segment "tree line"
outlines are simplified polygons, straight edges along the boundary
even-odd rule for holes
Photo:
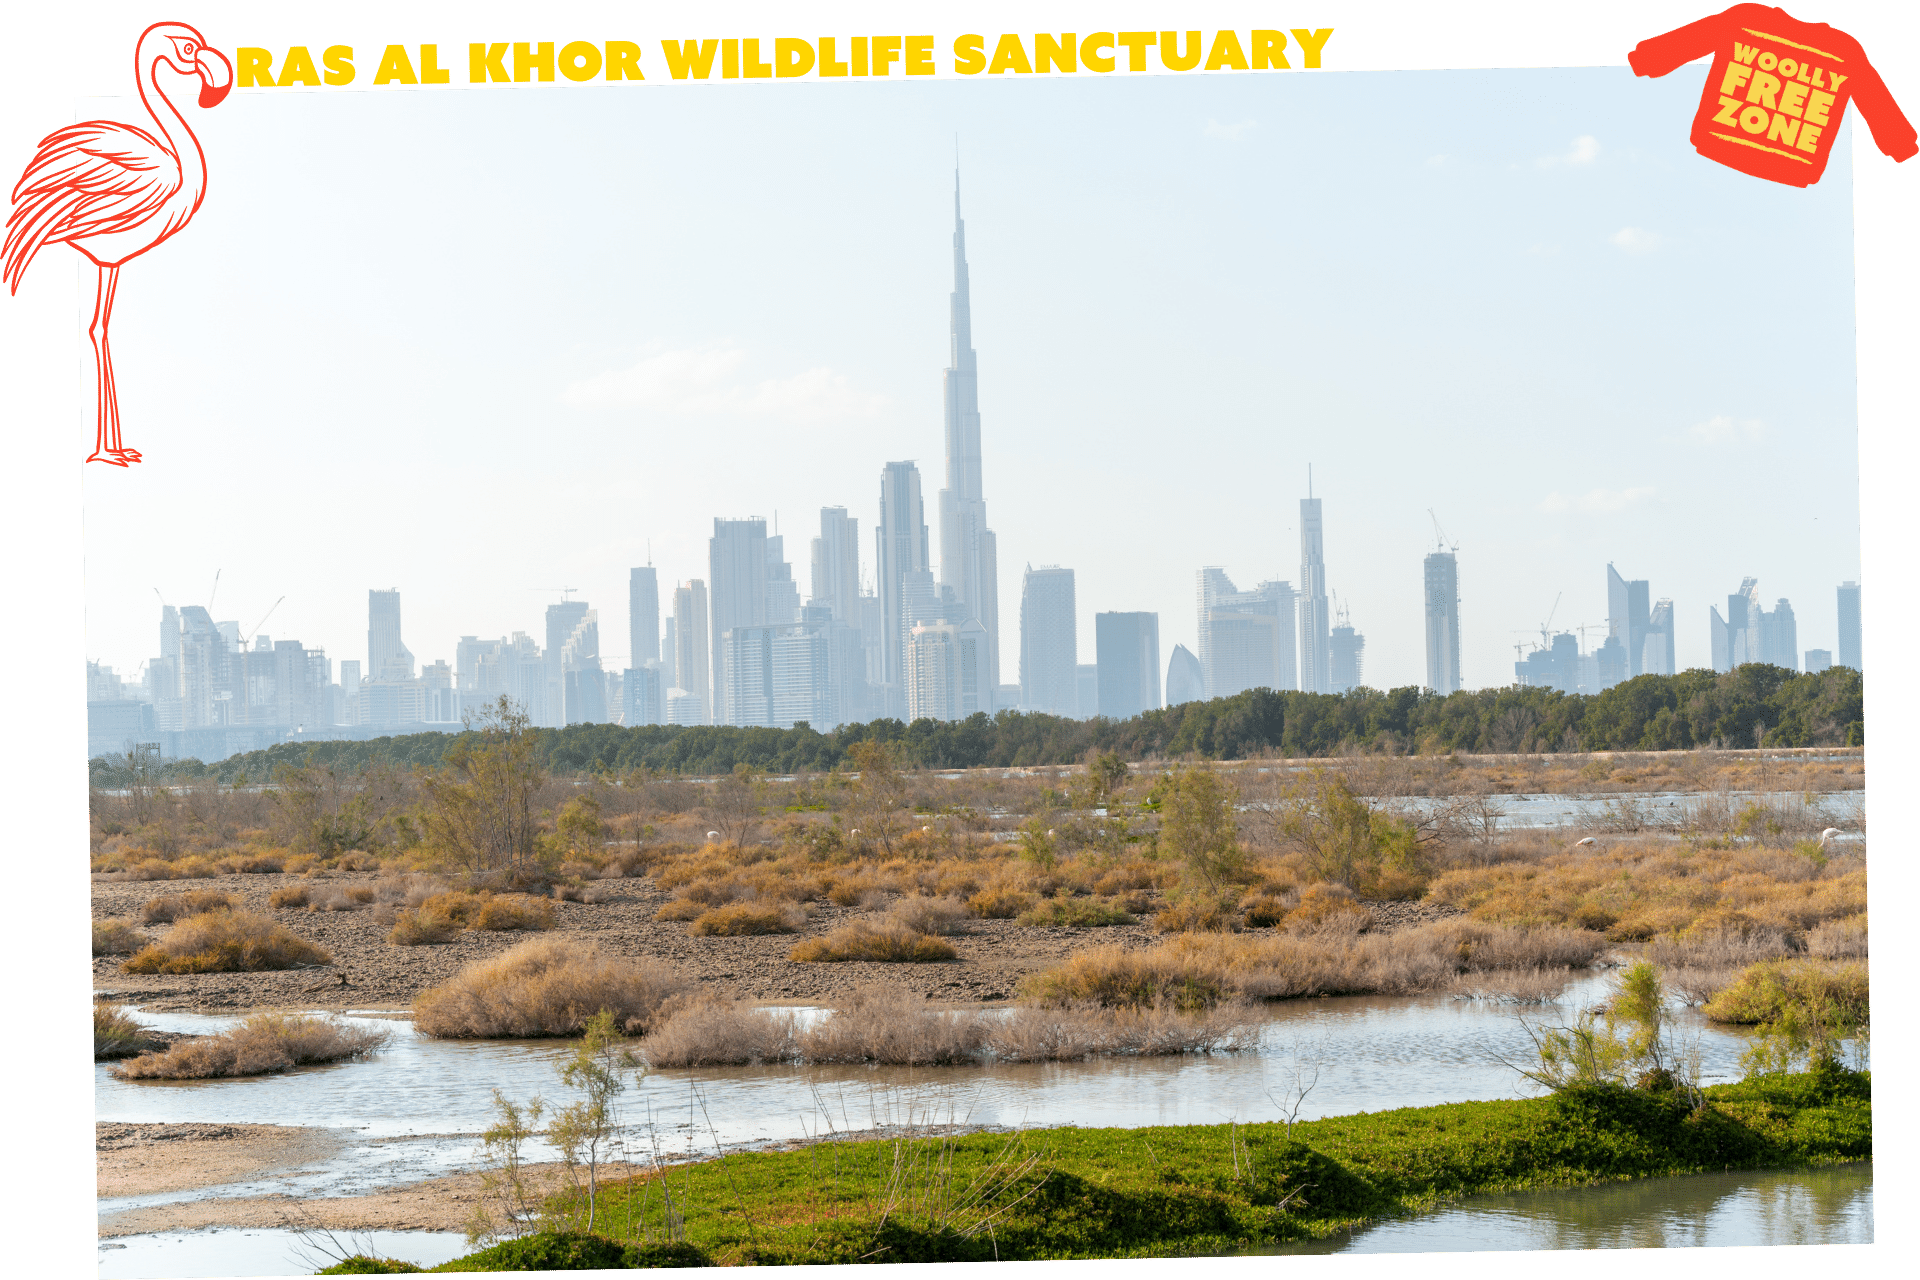
[[[529,731],[530,750],[554,774],[649,772],[701,776],[730,774],[738,764],[778,774],[849,767],[849,755],[860,742],[889,743],[903,764],[925,768],[1023,767],[1072,763],[1094,749],[1131,759],[1170,758],[1326,757],[1353,752],[1420,753],[1517,753],[1864,745],[1862,675],[1849,667],[1804,674],[1775,666],[1748,663],[1724,674],[1696,668],[1673,676],[1642,675],[1596,695],[1567,694],[1541,687],[1516,686],[1441,694],[1411,687],[1382,691],[1367,688],[1331,695],[1262,689],[1150,711],[1130,718],[1081,720],[1028,712],[977,713],[959,722],[879,720],[820,733],[804,723],[788,728],[587,724]],[[419,734],[369,740],[281,744],[208,765],[195,761],[168,761],[161,770],[167,777],[267,782],[278,765],[308,762],[353,772],[378,759],[391,765],[439,768],[450,749],[475,737],[468,732]],[[122,786],[127,762],[109,756],[89,762],[95,786]]]

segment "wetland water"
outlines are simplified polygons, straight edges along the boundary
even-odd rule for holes
[[[1203,1124],[1278,1119],[1302,1079],[1314,1080],[1300,1118],[1525,1095],[1515,1075],[1495,1057],[1520,1058],[1530,1047],[1509,1006],[1434,995],[1296,1000],[1266,1007],[1259,1051],[1238,1055],[950,1068],[752,1067],[666,1070],[648,1076],[622,1099],[631,1142],[643,1151],[656,1140],[664,1157],[685,1157],[887,1125],[953,1123],[1013,1127]],[[479,1166],[479,1131],[492,1121],[492,1089],[516,1099],[564,1097],[553,1067],[570,1050],[566,1042],[441,1042],[414,1034],[409,1022],[367,1019],[394,1032],[388,1048],[369,1060],[252,1079],[187,1082],[118,1081],[97,1067],[96,1108],[99,1121],[267,1123],[331,1128],[347,1139],[338,1154],[312,1165],[209,1189],[100,1200],[100,1214],[188,1200],[281,1194],[303,1198],[350,1195]],[[1540,1194],[1548,1199],[1458,1208],[1370,1229],[1336,1245],[1357,1250],[1590,1247],[1577,1205],[1620,1205],[1590,1228],[1645,1236],[1658,1228],[1679,1243],[1772,1243],[1780,1233],[1763,1209],[1791,1193],[1799,1175],[1736,1175],[1760,1190],[1689,1193],[1648,1208],[1622,1187]],[[268,1251],[286,1259],[300,1242],[290,1233],[255,1229],[128,1235],[102,1244],[101,1276],[258,1274]],[[1707,1080],[1736,1079],[1744,1036],[1680,1011],[1679,1031],[1698,1035]],[[388,1252],[426,1263],[464,1252],[459,1236],[400,1231]],[[1558,1020],[1568,1007],[1597,999],[1610,980],[1602,973],[1572,984],[1560,1006],[1528,1010],[1529,1018]],[[1870,1178],[1863,1173],[1833,1231],[1870,1231]],[[163,1030],[207,1032],[232,1023],[230,1018],[150,1012],[141,1019]],[[1831,1185],[1815,1172],[1805,1196]],[[529,1159],[554,1158],[544,1143],[536,1143]]]

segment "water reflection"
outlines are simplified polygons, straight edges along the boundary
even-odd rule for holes
[[[1819,1169],[1784,1172],[1715,1173],[1576,1188],[1469,1197],[1435,1212],[1375,1225],[1323,1241],[1305,1242],[1256,1250],[1261,1254],[1429,1252],[1862,1244],[1873,1241],[1872,1163],[1863,1162]]]

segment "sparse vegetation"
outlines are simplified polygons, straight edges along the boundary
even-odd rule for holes
[[[694,936],[746,936],[795,933],[804,921],[804,916],[793,907],[740,901],[706,910],[692,920],[687,931]]]
[[[163,1051],[142,1054],[114,1069],[114,1074],[125,1079],[195,1079],[254,1076],[277,1073],[299,1066],[343,1061],[375,1052],[390,1039],[386,1030],[354,1026],[336,1018],[264,1013],[250,1016],[225,1033],[180,1042]]]
[[[1026,926],[1083,928],[1136,924],[1138,920],[1133,915],[1112,905],[1089,899],[1061,895],[1044,901],[1020,914],[1015,922]]]
[[[556,936],[531,939],[497,956],[470,965],[445,984],[425,991],[414,1001],[415,1027],[424,1034],[446,1038],[485,1038],[579,1035],[589,1019],[603,1009],[612,1013],[620,1030],[631,1035],[645,1030],[665,1000],[686,985],[675,973],[657,962],[610,956],[582,940]]]
[[[116,919],[92,921],[92,953],[95,957],[106,955],[130,955],[137,952],[150,943],[151,939],[136,928],[128,921]]]
[[[96,1001],[93,1006],[94,1061],[118,1060],[165,1047],[165,1041],[155,1038],[147,1027],[137,1022],[117,1004],[106,1001]]]
[[[889,962],[935,962],[955,959],[957,953],[950,943],[893,922],[874,923],[863,920],[856,920],[823,936],[804,940],[790,951],[789,959],[798,962],[876,961]]]
[[[238,900],[225,893],[210,891],[192,891],[180,894],[164,895],[149,900],[142,908],[142,921],[148,924],[169,923],[185,917],[213,911],[228,910],[239,906]]]
[[[176,923],[163,939],[142,949],[122,965],[123,972],[183,974],[280,970],[333,963],[327,951],[268,918],[240,910],[219,910],[186,917]]]

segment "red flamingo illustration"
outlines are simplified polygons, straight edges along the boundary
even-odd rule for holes
[[[140,452],[123,446],[109,339],[109,326],[120,266],[178,233],[196,213],[205,195],[206,165],[199,142],[158,81],[160,67],[201,78],[198,105],[207,109],[220,103],[232,87],[232,64],[190,25],[166,21],[147,28],[137,43],[135,56],[138,91],[159,136],[128,124],[88,120],[45,137],[12,194],[13,208],[6,225],[3,276],[15,294],[25,270],[43,244],[65,241],[97,265],[99,273],[94,315],[89,331],[95,354],[98,397],[96,449],[88,459],[123,466],[140,461]]]

